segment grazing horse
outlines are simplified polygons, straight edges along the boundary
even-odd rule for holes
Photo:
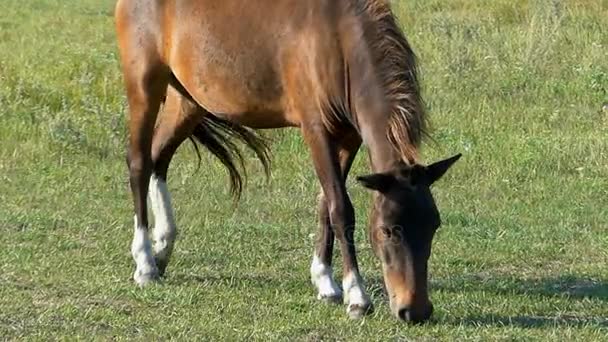
[[[129,108],[129,139],[127,160],[135,214],[135,230],[131,250],[136,266],[134,281],[141,286],[156,280],[164,273],[173,248],[176,230],[166,179],[169,164],[178,146],[187,139],[196,139],[228,167],[233,191],[237,197],[242,188],[242,157],[234,140],[241,141],[254,150],[267,169],[269,165],[268,149],[254,129],[299,127],[310,152],[321,187],[319,202],[320,227],[310,270],[319,299],[334,302],[343,299],[351,318],[366,314],[371,305],[360,275],[353,237],[355,222],[354,210],[345,186],[345,180],[357,151],[363,142],[368,148],[372,174],[357,179],[374,193],[369,234],[374,252],[381,261],[392,314],[405,321],[420,322],[428,319],[432,312],[427,285],[427,267],[433,236],[440,223],[440,217],[429,187],[442,176],[460,155],[426,166],[420,165],[417,150],[426,131],[426,119],[420,94],[414,54],[399,27],[387,0],[118,0],[115,11],[116,28]],[[332,253],[335,238],[338,242],[343,259],[343,279],[341,289],[332,276]],[[149,194],[155,226],[148,237],[147,199]]]

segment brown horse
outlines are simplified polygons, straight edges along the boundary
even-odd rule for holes
[[[418,164],[417,150],[426,128],[423,104],[420,97],[414,54],[394,18],[388,0],[118,0],[115,15],[121,59],[128,99],[130,140],[127,159],[135,213],[135,231],[131,251],[136,264],[135,281],[142,286],[164,274],[172,250],[176,232],[166,180],[168,166],[175,151],[182,142],[193,137],[214,154],[228,167],[235,195],[240,193],[242,159],[234,139],[242,141],[254,150],[267,169],[269,160],[266,146],[253,129],[298,126],[310,150],[321,188],[319,203],[320,228],[311,267],[312,281],[321,300],[337,301],[343,297],[350,317],[359,317],[371,307],[359,272],[354,243],[354,210],[344,184],[352,162],[362,142],[368,147],[371,166],[374,174],[358,178],[363,185],[372,190],[374,199],[369,232],[374,251],[381,261],[392,313],[401,319],[416,322],[427,320],[433,313],[427,287],[427,267],[433,236],[441,221],[429,187],[458,159],[459,155],[428,166]],[[343,260],[342,290],[333,279],[331,264],[334,239],[338,240]],[[155,222],[151,240],[148,236],[147,197],[149,191]],[[164,101],[162,115],[157,114]]]

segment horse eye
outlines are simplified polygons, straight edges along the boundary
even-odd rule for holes
[[[393,234],[391,228],[390,228],[386,227],[388,228],[383,228],[383,232],[386,239],[391,239]]]

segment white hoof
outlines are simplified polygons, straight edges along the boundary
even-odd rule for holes
[[[334,304],[338,304],[342,302],[343,295],[341,290],[339,289],[332,289],[328,291],[327,289],[324,290],[318,289],[317,299],[324,302]]]
[[[159,279],[159,273],[157,269],[155,267],[155,269],[144,271],[140,270],[136,270],[133,276],[135,283],[141,287],[143,287],[151,283],[157,282]]]
[[[177,233],[174,216],[171,203],[170,195],[165,181],[154,175],[150,179],[149,196],[154,216],[155,226],[152,230],[153,250],[154,257],[161,276],[163,275],[172,253],[174,243]]]
[[[341,303],[343,293],[333,278],[331,265],[330,267],[322,263],[318,257],[314,256],[311,266],[311,280],[318,292],[317,299],[329,303]]]
[[[363,287],[361,277],[357,274],[353,274],[351,273],[345,277],[343,281],[344,297],[344,302],[347,306],[346,310],[350,318],[355,319],[359,319],[368,313],[372,308],[371,302]]]
[[[151,245],[146,228],[138,225],[137,219],[135,216],[135,229],[131,249],[132,255],[136,265],[136,270],[133,276],[133,278],[138,285],[144,286],[158,279],[159,277],[159,271],[152,255]]]
[[[371,303],[365,303],[364,305],[356,304],[349,304],[346,311],[349,316],[349,318],[354,319],[354,320],[363,318],[367,314],[372,311],[372,307]]]

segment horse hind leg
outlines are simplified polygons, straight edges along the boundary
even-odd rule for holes
[[[334,233],[331,225],[328,204],[326,197],[321,189],[318,202],[319,220],[319,228],[315,245],[315,249],[310,269],[312,282],[318,291],[318,299],[332,303],[340,303],[342,300],[342,291],[333,278],[332,262],[334,241]],[[361,142],[355,131],[354,134],[347,134],[338,145],[338,154],[340,166],[344,181],[346,179],[351,167]]]
[[[134,202],[135,214],[135,230],[131,250],[136,266],[136,270],[134,274],[134,280],[142,286],[158,278],[158,270],[152,256],[151,246],[148,235],[147,198],[148,189],[153,166],[151,155],[151,146],[155,123],[162,95],[162,88],[166,89],[166,83],[163,79],[163,75],[155,71],[145,76],[141,76],[140,80],[132,79],[126,83],[132,83],[128,88],[128,94],[130,117],[129,127],[130,137],[128,155],[128,163],[131,188]],[[143,82],[146,78],[150,82]]]
[[[167,185],[167,175],[170,162],[177,149],[191,134],[203,114],[200,107],[188,100],[172,87],[168,86],[167,98],[161,115],[158,120],[152,144],[152,157],[154,165],[154,172],[151,178],[149,193],[154,219],[154,227],[152,231],[153,249],[154,258],[160,275],[164,275],[172,253],[177,232],[170,194]]]
[[[163,80],[163,75],[151,70],[147,76],[132,77],[127,79],[127,93],[130,114],[129,127],[130,136],[128,154],[127,158],[130,176],[130,180],[135,212],[135,231],[131,249],[136,265],[134,280],[142,286],[158,278],[158,270],[152,257],[151,246],[148,236],[147,195],[153,164],[151,156],[151,144],[154,131],[154,126],[162,95],[162,88],[166,89],[166,81]]]
[[[158,269],[159,276],[163,276],[172,252],[177,232],[171,202],[170,194],[167,187],[166,180],[155,172],[150,178],[149,195],[154,218],[154,228],[152,229],[153,253],[155,263]]]

